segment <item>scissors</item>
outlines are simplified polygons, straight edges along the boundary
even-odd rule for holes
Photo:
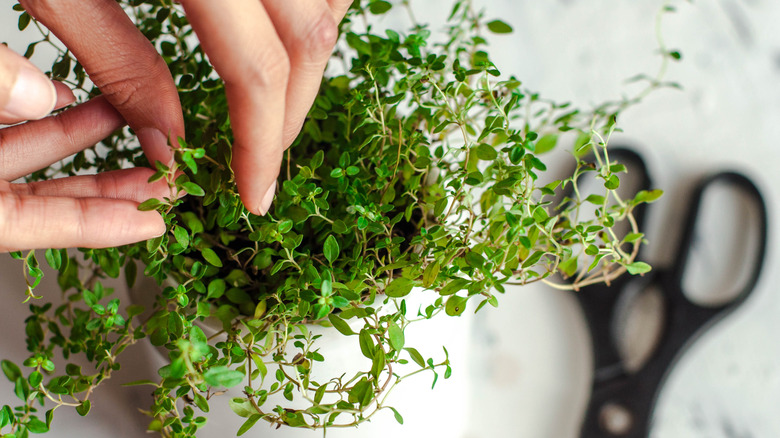
[[[649,434],[653,410],[666,377],[687,348],[707,329],[741,305],[749,296],[758,280],[766,251],[767,215],[765,203],[755,184],[740,172],[724,171],[705,178],[697,185],[691,200],[678,248],[670,265],[654,269],[643,277],[622,275],[609,286],[598,284],[584,287],[574,293],[583,311],[592,340],[594,367],[591,395],[581,427],[580,438],[645,438]],[[751,266],[748,278],[729,296],[734,297],[727,303],[715,305],[701,305],[691,300],[683,279],[694,242],[698,239],[712,236],[696,236],[695,229],[703,197],[716,184],[723,184],[737,190],[755,206],[758,225],[758,241],[755,246],[755,263]],[[644,363],[634,370],[628,368],[619,348],[614,323],[620,316],[620,301],[628,291],[647,290],[643,288],[654,288],[661,293],[663,300],[663,321],[654,349]],[[639,154],[629,149],[610,149],[610,156],[626,166],[630,173],[635,172],[642,189],[650,189],[650,180],[645,163]],[[635,209],[635,217],[640,227],[644,220],[645,208]]]

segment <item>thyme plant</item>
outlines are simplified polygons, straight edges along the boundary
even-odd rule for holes
[[[299,136],[287,153],[272,210],[263,218],[246,212],[237,195],[230,166],[232,137],[223,86],[200,48],[182,10],[171,0],[119,0],[144,35],[156,46],[168,64],[179,89],[187,134],[175,147],[176,164],[148,163],[132,133],[125,127],[92,149],[29,176],[34,180],[135,166],[154,166],[153,180],[167,180],[171,196],[142,203],[139,209],[160,211],[169,233],[144,243],[108,249],[45,250],[45,262],[56,271],[62,303],[37,305],[35,289],[43,274],[36,252],[13,254],[23,260],[31,309],[25,326],[30,357],[19,366],[7,360],[0,363],[22,403],[0,409],[0,427],[8,438],[48,431],[55,410],[68,405],[87,415],[92,392],[118,369],[126,347],[144,340],[167,351],[169,360],[157,378],[135,383],[152,387],[148,428],[166,437],[195,437],[213,403],[228,403],[241,419],[236,429],[239,436],[259,422],[306,428],[352,427],[385,410],[404,421],[388,396],[401,381],[421,372],[448,378],[452,371],[446,352],[421,352],[405,342],[406,327],[442,314],[454,316],[496,305],[509,284],[544,282],[574,289],[628,273],[642,274],[651,268],[634,258],[644,237],[631,216],[635,206],[660,197],[660,191],[642,191],[625,200],[616,193],[626,167],[610,159],[608,144],[620,112],[663,84],[661,77],[647,78],[647,89],[637,96],[581,111],[525,90],[518,78],[502,76],[486,51],[486,34],[512,32],[508,23],[488,19],[467,0],[454,0],[444,32],[436,33],[409,13],[408,29],[375,31],[375,20],[390,10],[409,8],[408,1],[357,0],[341,27],[341,39],[319,93]],[[42,35],[25,53],[31,57],[37,45],[50,43],[60,52],[49,73],[79,91],[81,100],[97,94],[77,61],[17,5],[20,29],[36,25]],[[328,358],[328,346],[310,328],[321,325],[348,338],[364,359],[356,373],[318,376],[314,369]],[[161,288],[152,308],[121,304],[105,281],[123,275],[131,288],[141,274],[156,279]],[[542,185],[546,153],[567,139],[575,171]],[[578,187],[585,178],[597,181],[603,192],[582,196]],[[94,365],[87,370],[67,362],[78,355]],[[425,297],[429,304],[416,308],[407,303],[411,296]],[[660,40],[664,65],[680,54],[666,50]],[[616,227],[627,222],[631,232],[620,234]]]

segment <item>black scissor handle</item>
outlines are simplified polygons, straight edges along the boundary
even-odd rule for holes
[[[766,204],[758,188],[748,177],[740,173],[732,171],[726,171],[711,175],[705,179],[696,187],[688,214],[686,218],[676,257],[671,268],[671,277],[668,291],[678,293],[681,297],[676,297],[692,306],[709,308],[712,315],[716,315],[726,310],[735,308],[748,298],[759,278],[766,251],[767,237],[768,232]],[[745,282],[733,293],[728,295],[734,298],[719,306],[709,306],[693,303],[684,289],[684,275],[688,266],[691,250],[695,245],[697,220],[701,213],[701,208],[705,194],[718,184],[724,184],[740,190],[752,203],[756,210],[758,222],[758,231],[755,261]],[[733,232],[739,230],[727,230]]]
[[[674,265],[667,269],[656,269],[642,279],[633,279],[647,285],[659,285],[664,294],[664,325],[655,351],[640,369],[633,373],[615,373],[612,378],[594,378],[593,388],[581,431],[580,438],[646,438],[649,434],[651,417],[661,388],[670,370],[683,353],[707,327],[732,311],[747,299],[758,281],[766,249],[767,225],[766,207],[758,188],[744,175],[734,172],[722,172],[706,178],[697,187],[695,191]],[[704,306],[693,303],[686,295],[682,287],[683,276],[694,240],[694,228],[699,215],[704,194],[717,183],[725,183],[740,189],[753,200],[757,209],[759,225],[756,263],[752,268],[748,279],[733,300],[720,306]],[[619,422],[611,424],[610,416],[618,418]],[[591,326],[593,337],[597,335]]]

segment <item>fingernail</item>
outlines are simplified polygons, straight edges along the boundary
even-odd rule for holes
[[[165,223],[161,216],[157,212],[153,211],[145,212],[150,216],[157,215],[154,219],[154,225],[150,226],[148,234],[149,238],[156,238],[161,236],[167,233],[167,228]]]
[[[59,109],[72,104],[76,102],[76,98],[72,90],[65,84],[61,82],[53,81],[55,88],[57,96],[56,99],[55,109]]]
[[[134,223],[134,227],[127,232],[123,239],[118,238],[117,242],[123,240],[127,243],[132,243],[157,238],[165,234],[167,231],[166,225],[161,215],[155,211],[134,211],[129,213],[133,219],[127,218]]]
[[[173,159],[167,137],[160,130],[153,128],[141,128],[136,133],[138,139],[144,151],[153,166],[155,161],[159,161],[168,166],[172,165],[172,159]]]
[[[277,184],[276,181],[274,181],[264,196],[261,202],[259,207],[260,215],[265,215],[270,208],[274,198]]]
[[[57,94],[53,83],[42,73],[32,68],[21,66],[18,71],[16,81],[11,90],[7,104],[3,110],[9,115],[24,120],[35,120],[40,119],[48,115],[54,109],[57,99]]]

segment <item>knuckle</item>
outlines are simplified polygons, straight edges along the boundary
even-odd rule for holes
[[[94,189],[93,189],[99,198],[115,199],[120,198],[120,184],[117,175],[113,172],[105,172],[97,175],[92,181]]]
[[[67,145],[68,150],[72,150],[77,147],[79,143],[77,127],[73,123],[69,123],[66,119],[66,113],[61,113],[51,117],[51,120],[55,123],[52,129],[54,131],[62,137]]]
[[[18,162],[14,159],[16,158],[10,156],[9,150],[12,150],[10,138],[7,137],[6,130],[7,128],[3,129],[0,129],[0,178],[9,179],[9,169],[13,169]]]
[[[8,192],[18,196],[33,196],[38,194],[38,187],[41,182],[32,182],[28,183],[22,183],[4,184],[6,187]]]
[[[164,85],[171,81],[169,72],[163,59],[155,51],[144,51],[140,53],[134,53],[131,60],[128,56],[118,56],[111,65],[91,74],[92,80],[113,105],[119,109],[135,104],[143,99],[141,91],[147,90],[147,94],[150,89]]]
[[[89,223],[92,216],[90,210],[90,206],[88,200],[84,198],[76,198],[75,202],[77,206],[76,210],[78,216],[75,222],[75,228],[73,234],[73,236],[77,242],[86,242],[87,237],[96,233],[102,232],[104,230],[99,229],[97,223]],[[98,222],[100,221],[90,221],[92,222]]]
[[[248,70],[250,80],[263,88],[274,88],[285,89],[291,70],[291,63],[287,53],[279,41],[279,44],[270,44],[257,54],[256,59],[250,63]]]
[[[0,193],[0,248],[7,250],[8,248],[7,243],[13,240],[13,236],[14,232],[13,228],[13,224],[18,223],[17,215],[22,211],[23,205],[22,197],[9,193]]]
[[[310,57],[318,59],[328,56],[337,42],[338,36],[338,24],[329,11],[325,10],[316,16],[309,27],[307,32],[303,33],[300,38],[296,43],[305,48]]]

